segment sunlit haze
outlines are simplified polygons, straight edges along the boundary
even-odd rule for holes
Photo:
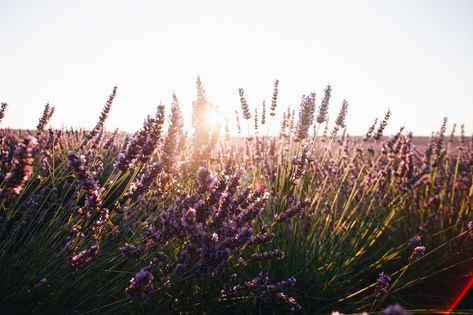
[[[387,133],[394,133],[401,125],[419,135],[428,135],[439,127],[444,116],[448,116],[450,123],[464,124],[469,134],[473,129],[473,1],[407,1],[0,1],[0,100],[10,103],[3,125],[15,128],[34,128],[46,101],[57,108],[51,123],[55,126],[93,127],[114,84],[118,86],[118,94],[106,125],[108,131],[117,128],[131,132],[139,128],[147,114],[153,114],[160,101],[169,108],[173,91],[177,94],[188,126],[197,75],[202,78],[209,100],[221,109],[222,114],[209,120],[229,119],[231,129],[235,130],[234,111],[240,107],[238,89],[243,87],[250,107],[260,107],[263,100],[270,104],[274,79],[280,79],[278,108],[280,112],[288,106],[298,108],[302,94],[315,91],[319,103],[325,86],[330,83],[333,89],[329,113],[333,120],[343,99],[349,102],[347,120],[349,134],[363,134],[374,119],[390,108],[393,114]],[[278,133],[279,123],[273,122],[272,133]]]

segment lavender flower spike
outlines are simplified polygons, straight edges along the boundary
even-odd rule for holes
[[[107,118],[111,109],[113,101],[116,95],[117,90],[117,86],[115,86],[112,91],[103,109],[99,118],[99,120],[94,128],[87,134],[85,138],[85,142],[89,141],[91,139],[96,136],[96,135],[102,131],[105,121]]]
[[[16,148],[14,157],[13,166],[11,170],[6,176],[4,181],[5,185],[4,189],[0,191],[0,197],[7,198],[13,197],[19,195],[25,184],[33,172],[33,157],[32,153],[37,144],[37,140],[33,137],[29,137],[20,142]]]
[[[387,307],[382,311],[382,315],[412,315],[412,313],[405,310],[399,304],[395,304]]]
[[[144,267],[138,272],[135,275],[130,281],[129,286],[125,289],[125,293],[129,298],[144,301],[148,295],[154,288],[153,284],[154,278],[150,271],[151,266],[147,266],[149,267]]]
[[[314,120],[315,106],[315,100],[316,94],[312,93],[307,96],[304,95],[300,104],[299,117],[295,134],[296,138],[296,141],[300,141],[308,137],[309,128],[312,126]]]
[[[306,202],[301,202],[292,206],[288,209],[281,213],[276,215],[275,218],[276,218],[276,222],[284,222],[302,212],[307,204]]]
[[[8,104],[4,102],[3,101],[0,105],[0,122],[2,121],[5,115],[6,107],[7,109]]]
[[[377,282],[375,290],[375,296],[377,297],[387,294],[391,280],[391,277],[390,277],[386,274],[383,272],[382,271],[379,275],[379,279],[378,277]]]
[[[409,256],[409,261],[413,262],[418,260],[423,256],[425,255],[426,247],[424,246],[418,246],[416,247],[415,247],[410,257]]]

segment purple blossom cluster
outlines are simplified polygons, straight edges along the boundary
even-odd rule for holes
[[[61,139],[63,134],[62,130],[55,130],[51,128],[48,131],[48,136],[46,142],[43,137],[40,140],[39,156],[41,156],[41,167],[42,171],[46,174],[50,173],[52,168],[51,163],[52,157],[53,159],[52,153],[54,149],[61,145]]]
[[[405,310],[400,304],[396,303],[396,304],[391,305],[382,310],[382,315],[412,315],[412,313],[408,311]]]
[[[14,141],[14,139],[7,137],[0,136],[0,180],[3,181],[11,166],[13,158],[12,157],[14,153],[15,149],[16,141]]]
[[[4,102],[1,102],[0,105],[0,124],[3,119],[5,115],[6,108],[8,107],[8,104]]]
[[[147,117],[143,125],[143,128],[137,132],[127,141],[125,150],[122,151],[118,156],[114,164],[115,168],[124,172],[137,166],[139,162],[146,164],[151,158],[158,146],[162,135],[162,129],[165,121],[164,106],[159,104],[155,118]]]
[[[176,95],[173,93],[173,100],[171,106],[170,124],[167,133],[164,143],[163,148],[163,152],[162,159],[164,167],[167,172],[172,172],[175,164],[177,160],[177,154],[176,150],[181,146],[180,142],[185,142],[185,139],[183,139],[183,129],[184,125],[183,118],[181,111],[179,107],[179,102]]]
[[[254,253],[251,255],[252,259],[256,261],[273,260],[279,260],[283,257],[284,253],[281,251],[277,249],[272,251],[258,252]]]
[[[112,92],[109,97],[104,106],[98,121],[94,128],[88,133],[86,134],[85,141],[86,142],[90,140],[103,131],[104,124],[108,116],[112,106],[114,98],[116,97],[117,90],[117,86],[115,86],[112,91]]]
[[[141,255],[142,253],[141,249],[137,246],[132,244],[126,243],[118,249],[120,250],[120,251],[125,257],[133,259],[138,259]]]
[[[163,131],[163,127],[165,122],[165,106],[161,104],[157,106],[157,111],[155,117],[150,119],[150,124],[148,125],[149,129],[147,134],[147,138],[143,145],[141,149],[140,159],[139,159],[141,163],[145,164],[150,161],[153,155],[160,144],[161,139]]]
[[[253,246],[254,245],[259,245],[271,243],[274,240],[275,234],[270,232],[266,231],[266,227],[263,226],[262,231],[257,234],[256,235],[251,237],[249,244],[249,245]]]
[[[72,249],[73,244],[84,238],[84,234],[82,231],[82,227],[79,225],[73,225],[70,230],[70,234],[66,237],[66,241],[65,243],[58,252],[56,256],[66,255],[66,254],[71,252],[71,247]]]
[[[299,115],[299,120],[298,120],[295,132],[295,141],[301,141],[308,137],[310,127],[312,126],[314,120],[315,106],[316,106],[315,102],[316,94],[313,92],[308,95],[304,95],[301,102],[300,106]]]
[[[380,140],[382,138],[384,131],[387,126],[391,115],[391,111],[389,109],[385,114],[384,118],[383,119],[380,123],[376,132],[373,137],[375,141],[376,140]]]
[[[0,197],[8,199],[19,195],[21,191],[33,172],[33,151],[37,143],[36,138],[30,137],[25,139],[17,145],[15,152],[11,170],[10,172],[6,174],[4,181],[4,188],[0,192]]]
[[[279,304],[286,305],[290,311],[300,311],[301,307],[294,298],[287,296],[284,292],[286,291],[295,285],[296,281],[295,277],[290,277],[289,279],[272,284],[269,281],[269,277],[266,272],[262,271],[254,278],[241,284],[238,284],[230,288],[229,293],[239,293],[237,294],[258,298],[262,303]]]
[[[308,204],[308,202],[304,201],[300,202],[297,202],[292,205],[288,209],[281,213],[276,214],[275,216],[276,222],[281,223],[279,222],[284,222],[299,214],[305,209]]]
[[[244,119],[248,120],[252,117],[251,116],[250,108],[245,98],[244,93],[244,89],[240,87],[239,92],[240,100],[243,116]]]
[[[80,187],[81,191],[83,191],[85,195],[85,200],[84,204],[77,209],[78,213],[82,216],[89,218],[95,210],[101,207],[102,201],[102,196],[103,190],[100,186],[95,172],[87,171],[87,161],[85,155],[78,155],[72,151],[68,153],[68,162],[70,167],[71,167]]]
[[[44,108],[42,117],[40,119],[38,123],[36,133],[36,137],[38,137],[39,138],[44,131],[47,125],[53,114],[55,109],[48,103],[47,103]]]
[[[391,281],[391,277],[386,274],[383,272],[381,272],[378,277],[375,289],[375,296],[378,297],[379,297],[388,293],[389,288]]]
[[[410,262],[414,262],[418,260],[425,255],[426,247],[424,246],[416,246],[410,256],[409,259]]]
[[[278,88],[279,84],[279,80],[275,80],[274,83],[273,92],[270,109],[270,116],[274,116],[276,115],[277,101],[279,90]]]
[[[348,102],[345,100],[343,100],[342,103],[340,110],[335,121],[335,125],[332,131],[332,138],[334,138],[336,137],[339,130],[346,127],[346,123],[345,121],[348,109]]]
[[[128,190],[125,195],[130,198],[136,198],[139,196],[145,195],[156,180],[159,175],[163,169],[163,164],[159,162],[156,162],[149,164],[142,169],[138,177],[130,186]]]
[[[327,85],[327,86],[324,91],[324,96],[321,102],[321,104],[319,108],[319,112],[316,121],[319,125],[327,121],[328,117],[327,118],[328,113],[329,103],[331,96],[331,91],[332,89],[330,85]]]
[[[291,177],[291,184],[296,185],[299,183],[300,178],[302,178],[313,161],[313,159],[310,155],[309,149],[308,148],[306,144],[302,149],[301,155],[292,159],[292,164],[295,165],[295,169]]]
[[[72,271],[76,271],[85,265],[90,263],[92,261],[93,257],[97,255],[99,251],[100,247],[98,243],[92,245],[86,249],[83,250],[78,252],[73,252],[71,256],[69,258],[69,266]]]
[[[244,256],[248,249],[259,244],[267,244],[273,240],[274,234],[267,231],[267,227],[263,226],[260,232],[255,231],[254,224],[264,211],[268,195],[263,186],[259,186],[254,189],[248,188],[239,191],[239,182],[243,171],[239,170],[230,175],[223,173],[215,178],[207,168],[199,167],[196,176],[196,190],[194,194],[188,194],[184,193],[155,219],[150,223],[144,224],[141,236],[146,243],[146,250],[160,258],[155,263],[160,269],[169,270],[173,275],[188,272],[201,276],[209,275],[211,278],[222,274],[228,267],[234,264],[242,266],[246,264]],[[291,286],[295,279],[291,279],[286,282],[281,282],[275,287],[268,284],[265,300],[269,302],[271,293],[274,301],[284,302],[296,309],[297,303],[283,294],[283,287]],[[271,259],[282,259],[283,253],[278,249],[270,251],[254,252],[251,256],[253,260],[260,261]],[[170,262],[166,260],[163,252],[168,244],[178,241],[182,244],[181,249],[177,254],[177,259]],[[139,250],[134,246],[129,244],[122,247],[121,251],[128,257],[138,254]],[[230,168],[225,172],[231,172]]]
[[[253,224],[256,217],[263,212],[267,196],[263,190],[256,191],[244,190],[237,198],[235,196],[240,174],[233,177],[223,176],[218,179],[213,179],[207,169],[200,168],[197,177],[198,191],[195,195],[182,194],[173,205],[164,210],[148,229],[145,234],[150,236],[147,241],[149,249],[157,250],[176,237],[186,241],[177,264],[174,268],[174,273],[189,269],[198,274],[213,273],[220,273],[228,263],[230,255],[240,255],[241,249],[248,245],[253,235]]]
[[[148,266],[140,269],[130,281],[129,286],[125,289],[125,293],[129,298],[141,301],[145,300],[149,293],[153,292],[154,286],[154,278],[151,272],[153,266]]]

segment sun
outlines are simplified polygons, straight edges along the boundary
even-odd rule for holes
[[[225,118],[218,108],[214,108],[216,109],[209,110],[206,112],[205,117],[205,121],[207,125],[213,128],[218,128],[222,126],[224,124]]]

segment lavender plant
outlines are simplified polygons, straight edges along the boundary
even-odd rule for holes
[[[283,111],[280,136],[260,136],[266,113],[264,105],[259,116],[255,113],[250,136],[260,134],[251,141],[227,134],[225,139],[219,137],[219,129],[208,123],[208,115],[216,109],[209,101],[199,78],[192,116],[193,129],[187,137],[177,96],[173,95],[167,127],[164,106],[158,106],[156,114],[146,118],[142,128],[132,136],[116,131],[110,134],[102,127],[116,93],[114,89],[94,130],[74,129],[45,129],[53,111],[48,105],[36,129],[37,141],[25,130],[0,129],[0,284],[0,312],[5,314],[26,313],[183,313],[287,313],[328,314],[336,309],[341,312],[402,313],[428,304],[432,310],[444,311],[447,299],[432,298],[433,293],[448,298],[456,289],[440,285],[454,280],[461,284],[470,270],[473,248],[471,208],[473,142],[466,136],[462,126],[458,137],[445,119],[430,139],[413,136],[402,128],[394,135],[384,135],[391,112],[387,112],[383,120],[373,123],[364,137],[348,136],[346,116],[348,104],[345,100],[334,123],[333,139],[328,142],[328,109],[332,86],[327,86],[316,115],[315,92],[303,97],[298,117],[292,108]],[[279,82],[275,81],[267,125],[276,115]],[[242,94],[243,118],[251,111]],[[0,111],[2,119],[7,105],[1,105]],[[313,137],[308,137],[310,128],[315,129]],[[241,129],[237,112],[237,130]]]

